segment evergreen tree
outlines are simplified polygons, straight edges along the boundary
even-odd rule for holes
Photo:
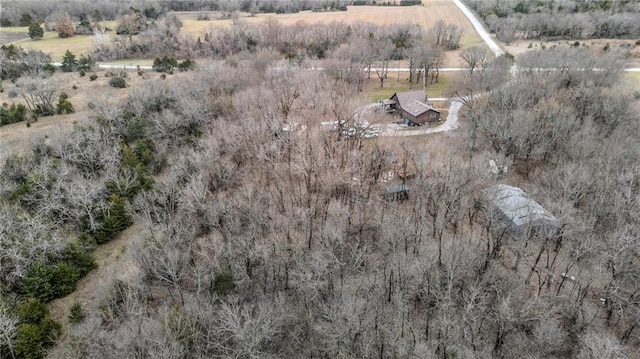
[[[32,263],[22,279],[21,287],[23,292],[30,297],[35,298],[43,302],[47,302],[55,297],[55,289],[52,284],[53,274],[53,268],[47,264],[39,262]]]
[[[33,40],[41,40],[44,34],[44,30],[41,27],[37,22],[31,22],[28,29],[29,37]]]
[[[85,56],[81,55],[78,61],[78,69],[82,70],[89,71],[91,70],[95,63],[95,62],[91,57],[90,55]]]
[[[77,323],[81,321],[85,318],[86,314],[80,302],[76,301],[77,302],[74,302],[70,308],[69,320],[73,323]]]
[[[112,194],[109,207],[103,217],[102,222],[96,230],[95,237],[96,241],[100,244],[108,242],[117,236],[117,234],[128,227],[132,224],[132,216],[127,212],[124,198],[123,198],[116,194]]]
[[[78,63],[74,54],[68,50],[66,50],[61,64],[61,68],[63,72],[70,72],[74,70],[77,67]]]

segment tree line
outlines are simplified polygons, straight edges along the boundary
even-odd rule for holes
[[[508,43],[518,38],[533,39],[576,39],[599,38],[628,38],[635,39],[640,38],[640,8],[636,2],[626,1],[553,1],[483,1],[469,0],[465,2],[488,24],[489,29],[497,35],[500,40]]]
[[[344,11],[351,1],[335,0],[328,1],[300,0],[291,1],[281,0],[233,0],[229,1],[211,0],[159,0],[113,1],[96,3],[74,0],[61,4],[55,1],[27,2],[15,0],[7,0],[1,4],[0,26],[28,26],[33,22],[42,22],[54,13],[68,13],[71,17],[80,21],[90,18],[97,21],[110,20],[115,20],[118,16],[135,9],[143,13],[145,17],[155,19],[168,12],[175,11],[199,11],[203,12],[218,11],[229,13],[240,11],[254,14],[259,13],[295,13],[308,10],[317,11]]]

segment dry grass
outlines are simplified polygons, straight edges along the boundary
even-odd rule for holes
[[[41,40],[32,40],[28,38],[13,42],[14,45],[19,46],[25,49],[35,49],[51,55],[53,60],[58,62],[61,61],[66,50],[70,50],[76,56],[89,54],[93,46],[91,36],[83,35],[77,35],[67,38],[59,38],[56,32],[46,32]]]
[[[259,14],[254,16],[244,13],[240,14],[240,19],[251,24],[260,23],[269,18],[274,18],[284,25],[294,24],[298,22],[315,23],[328,23],[336,21],[351,24],[362,22],[369,22],[380,25],[407,24],[415,24],[427,30],[440,20],[460,26],[464,32],[462,42],[466,47],[482,42],[466,18],[451,1],[433,0],[423,0],[423,6],[395,7],[371,6],[349,6],[347,11],[337,12],[316,12],[306,11],[293,14]],[[183,33],[199,36],[218,27],[228,27],[232,25],[232,20],[216,20],[217,14],[211,12],[209,21],[197,21],[198,13],[188,12],[190,13],[178,13],[178,17],[183,21]]]
[[[62,138],[70,132],[75,123],[82,124],[91,122],[91,111],[88,107],[88,103],[102,97],[109,98],[123,98],[136,86],[144,82],[146,78],[156,80],[161,74],[149,71],[145,73],[145,78],[138,76],[135,71],[129,71],[127,80],[128,88],[124,89],[115,89],[108,84],[109,78],[104,77],[105,71],[98,71],[98,80],[90,81],[89,74],[82,78],[77,72],[67,73],[57,73],[53,76],[61,83],[60,90],[69,95],[69,100],[74,106],[76,112],[72,114],[42,117],[27,127],[25,121],[0,127],[0,164],[4,163],[5,159],[12,154],[24,155],[30,152],[33,143],[43,138],[52,141]],[[9,99],[6,94],[12,91],[20,92],[15,86],[6,82],[4,91],[0,96],[1,102],[14,103],[23,103],[21,96]],[[73,89],[74,84],[78,89]]]
[[[632,91],[636,91],[640,92],[640,73],[638,72],[635,72],[631,73],[625,73],[623,76],[623,80],[625,84],[629,86],[632,90]]]
[[[132,247],[136,246],[144,237],[149,235],[148,231],[138,219],[133,225],[124,231],[115,239],[108,243],[99,246],[93,253],[97,267],[78,282],[76,290],[72,293],[62,298],[56,299],[49,303],[50,312],[52,317],[66,328],[70,325],[68,318],[71,305],[76,301],[80,302],[87,316],[98,316],[100,312],[99,306],[111,281],[120,280],[126,281],[135,277],[139,271],[132,254]],[[64,335],[61,340],[68,339]]]
[[[94,47],[91,36],[85,35],[77,35],[67,38],[59,38],[56,32],[45,32],[42,40],[31,40],[28,36],[28,27],[2,27],[0,30],[0,43],[11,43],[17,46],[20,46],[25,49],[34,49],[42,51],[51,55],[54,61],[59,62],[67,49],[77,56],[89,54]],[[115,30],[116,22],[112,21],[102,22],[102,25]],[[116,36],[111,32],[111,36]]]
[[[259,14],[255,16],[245,13],[240,13],[240,19],[249,24],[258,24],[269,18],[275,18],[284,25],[294,24],[298,22],[313,23],[328,23],[336,21],[351,24],[362,22],[369,22],[380,25],[407,24],[417,25],[426,30],[433,26],[439,20],[458,25],[463,29],[463,36],[461,40],[462,47],[467,47],[483,43],[467,19],[450,0],[423,0],[423,6],[395,7],[371,6],[349,6],[347,11],[341,12],[314,12],[308,11],[292,14]],[[27,27],[13,27],[9,28],[0,28],[0,38],[26,49],[32,48],[51,54],[55,61],[60,61],[67,48],[77,56],[90,53],[94,46],[90,36],[77,35],[69,38],[59,38],[55,32],[46,32],[42,40],[34,41],[27,38]],[[178,12],[178,16],[183,22],[181,33],[188,36],[198,37],[218,28],[232,26],[233,21],[229,19],[217,20],[219,13],[208,13],[212,20],[206,21],[197,21],[200,12]],[[444,65],[452,67],[462,66],[458,51],[445,53]],[[116,26],[114,22],[105,22],[106,26],[112,28]]]
[[[629,51],[630,57],[630,66],[640,66],[640,46],[635,45],[635,40],[611,39],[587,39],[589,40],[561,40],[553,41],[531,40],[519,40],[503,47],[506,51],[516,56],[527,52],[541,49],[544,45],[545,48],[550,48],[554,46],[563,47],[572,47],[576,41],[579,43],[579,46],[597,50],[602,50],[608,43],[612,49],[615,50]]]

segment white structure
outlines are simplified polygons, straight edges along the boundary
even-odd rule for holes
[[[536,234],[546,236],[551,236],[557,233],[558,229],[558,220],[538,203],[532,199],[520,188],[501,184],[499,184],[484,190],[484,196],[486,200],[497,214],[504,221],[512,235],[516,238],[525,238],[531,234]]]

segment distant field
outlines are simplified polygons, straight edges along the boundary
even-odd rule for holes
[[[585,47],[598,50],[603,49],[608,43],[613,50],[628,50],[630,53],[630,61],[637,61],[640,57],[640,46],[634,44],[636,40],[622,39],[590,39],[586,40],[557,40],[553,41],[533,40],[520,40],[512,42],[508,45],[504,45],[504,50],[516,56],[527,52],[541,49],[543,46],[549,48],[553,46],[564,47],[572,46],[577,42],[580,47]]]
[[[59,38],[56,32],[45,32],[42,40],[31,40],[28,36],[28,27],[0,27],[0,37],[1,43],[11,43],[17,46],[20,46],[25,49],[34,49],[42,51],[51,55],[54,61],[61,61],[63,56],[67,49],[77,56],[90,53],[94,47],[91,36],[83,35],[77,35],[67,38]],[[106,27],[115,28],[115,22],[105,22]],[[15,38],[19,39],[12,42]]]
[[[292,14],[259,14],[252,17],[247,14],[241,14],[240,18],[248,23],[259,23],[268,18],[274,18],[287,25],[301,21],[309,23],[327,23],[335,21],[339,21],[351,24],[362,22],[369,22],[381,25],[402,24],[413,24],[418,25],[425,29],[432,27],[436,22],[440,20],[460,26],[464,32],[462,42],[466,47],[481,42],[470,23],[458,9],[452,1],[434,0],[423,0],[423,6],[392,7],[376,6],[349,6],[347,11],[327,12],[314,12],[308,11]],[[233,20],[216,20],[218,13],[210,13],[210,21],[198,21],[197,18],[200,13],[188,12],[190,13],[178,13],[178,17],[183,21],[183,31],[190,34],[199,35],[213,28],[231,26]]]
[[[374,6],[349,6],[347,11],[329,12],[312,12],[308,11],[292,14],[259,14],[253,17],[246,13],[240,14],[240,19],[250,24],[257,24],[269,18],[275,18],[284,25],[294,24],[301,21],[308,23],[327,23],[335,21],[339,21],[351,24],[362,22],[369,22],[381,25],[402,24],[411,24],[418,25],[425,30],[431,27],[440,20],[460,26],[463,30],[463,35],[461,41],[463,47],[473,46],[482,42],[466,18],[450,0],[423,0],[423,6],[394,7]],[[27,49],[32,48],[51,54],[55,61],[60,61],[67,48],[77,56],[90,53],[94,46],[91,37],[78,35],[66,39],[58,38],[56,32],[46,32],[42,40],[34,41],[27,37],[27,27],[13,27],[9,28],[0,28],[0,41],[9,42]],[[222,27],[229,27],[233,24],[232,20],[217,20],[219,13],[207,13],[212,20],[204,21],[197,21],[198,16],[203,12],[178,12],[178,16],[183,22],[181,33],[195,37]],[[457,52],[447,52],[445,56],[445,67],[462,66]],[[110,22],[107,26],[114,28],[116,23]]]

